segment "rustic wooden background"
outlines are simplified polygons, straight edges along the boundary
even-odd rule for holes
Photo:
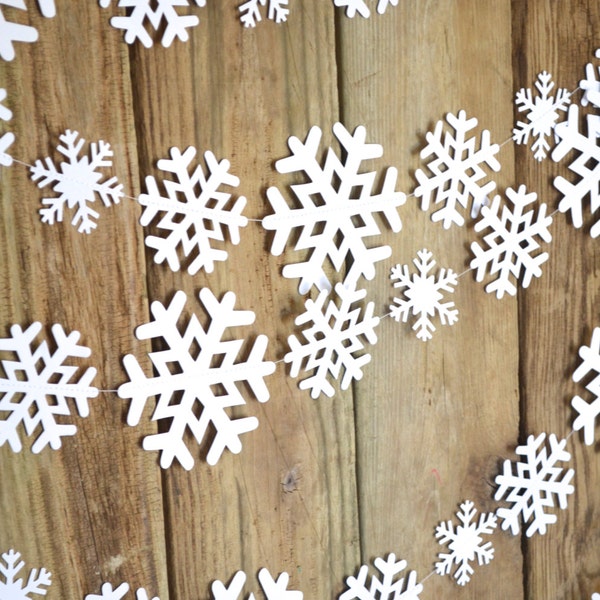
[[[344,579],[376,556],[394,552],[423,578],[432,572],[438,550],[433,529],[468,497],[482,510],[494,510],[492,483],[503,458],[514,458],[514,446],[532,432],[570,432],[570,398],[583,390],[570,381],[580,345],[588,343],[599,318],[600,250],[585,230],[575,230],[564,215],[556,214],[544,276],[514,298],[495,299],[467,273],[454,293],[461,320],[453,327],[439,327],[431,343],[419,342],[408,326],[384,318],[363,381],[329,399],[312,400],[280,363],[268,382],[272,399],[263,406],[249,397],[246,413],[259,417],[259,429],[244,436],[241,455],[226,453],[214,468],[199,459],[190,473],[176,465],[162,472],[156,454],[141,451],[141,437],[155,425],[125,426],[126,402],[107,391],[91,402],[91,417],[75,420],[79,432],[56,451],[13,453],[7,445],[0,448],[0,550],[18,549],[29,567],[45,566],[54,574],[48,597],[75,600],[100,589],[102,581],[127,582],[163,599],[205,600],[214,579],[228,580],[240,568],[250,575],[246,590],[261,597],[255,575],[260,567],[291,573],[290,589],[302,589],[307,600],[334,598],[344,589]],[[383,144],[384,156],[366,166],[399,168],[399,189],[411,193],[425,132],[447,113],[465,109],[499,144],[511,136],[516,89],[532,86],[539,71],[549,70],[560,87],[575,89],[600,42],[600,4],[595,0],[405,0],[382,16],[349,19],[328,0],[291,0],[290,20],[281,26],[263,20],[255,30],[244,30],[237,19],[238,0],[209,0],[188,43],[175,42],[171,48],[127,46],[108,19],[123,9],[101,10],[94,0],[57,0],[57,18],[43,20],[33,5],[27,14],[11,9],[11,18],[38,26],[39,42],[18,45],[16,60],[0,64],[0,87],[7,87],[16,140],[11,154],[28,163],[54,154],[58,135],[70,127],[90,141],[110,140],[115,152],[114,172],[133,196],[171,146],[194,146],[230,160],[249,203],[244,214],[258,220],[270,212],[264,189],[290,181],[273,170],[273,161],[286,155],[288,135],[303,137],[313,124],[324,129],[324,143],[333,143],[331,125],[339,119],[349,128],[365,124],[369,141]],[[51,227],[39,221],[40,192],[20,164],[0,173],[0,335],[8,337],[10,324],[57,323],[82,332],[82,342],[91,348],[98,388],[114,389],[126,379],[121,357],[132,352],[148,367],[148,345],[133,338],[134,327],[148,319],[150,300],[167,301],[178,288],[193,296],[206,285],[218,295],[234,289],[239,307],[256,311],[255,332],[270,336],[269,359],[281,359],[303,304],[295,281],[281,278],[281,265],[297,259],[292,251],[278,258],[269,255],[269,237],[257,222],[248,224],[239,246],[228,245],[229,261],[193,277],[155,265],[144,247],[139,206],[131,199],[102,212],[97,231],[81,236],[67,222]],[[489,566],[478,568],[466,589],[434,574],[427,579],[421,598],[586,599],[600,589],[600,455],[574,434],[567,445],[573,456],[576,492],[547,535],[526,539],[499,532],[492,537],[497,556]],[[411,197],[401,209],[403,232],[382,235],[394,252],[366,288],[381,315],[394,295],[388,276],[391,265],[410,261],[423,246],[432,251],[440,266],[467,270],[473,227],[444,231]],[[507,143],[500,150],[499,190],[524,183],[554,210],[559,200],[551,178],[567,169],[549,161],[538,164],[527,149]]]

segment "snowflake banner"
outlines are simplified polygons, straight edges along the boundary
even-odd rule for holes
[[[157,395],[158,399],[151,420],[169,424],[168,430],[144,437],[143,450],[161,452],[160,466],[167,469],[176,458],[187,471],[193,467],[194,459],[185,442],[184,435],[188,429],[198,444],[209,439],[207,434],[210,424],[216,432],[207,455],[207,463],[215,466],[226,447],[236,455],[242,448],[240,435],[258,428],[257,417],[243,417],[232,420],[226,409],[246,404],[237,384],[246,383],[260,403],[269,400],[269,393],[263,379],[275,371],[275,363],[262,360],[269,340],[263,335],[257,336],[250,349],[247,359],[235,362],[246,344],[244,340],[223,340],[227,328],[252,324],[255,317],[252,311],[234,310],[235,294],[227,291],[220,302],[208,288],[202,288],[198,296],[211,321],[204,329],[194,313],[183,325],[179,325],[186,301],[186,293],[178,291],[167,308],[157,300],[150,305],[154,320],[137,328],[136,337],[140,340],[162,341],[166,349],[149,353],[156,376],[146,377],[134,355],[125,356],[123,362],[130,380],[119,387],[118,396],[124,399],[131,399],[127,420],[130,426],[138,425],[149,397]]]
[[[2,6],[6,6],[27,11],[25,0],[0,0],[0,58],[7,61],[12,61],[15,57],[14,42],[35,42],[38,38],[38,32],[33,26],[8,21],[4,15]]]
[[[328,259],[338,273],[351,259],[351,264],[345,278],[346,285],[351,286],[362,276],[369,280],[375,277],[375,263],[391,256],[391,248],[387,246],[367,248],[364,238],[381,234],[373,215],[382,214],[393,232],[400,232],[402,224],[397,209],[407,199],[403,193],[395,191],[397,172],[394,168],[385,169],[380,193],[373,193],[376,172],[360,173],[361,162],[382,156],[382,147],[377,144],[367,144],[365,127],[357,127],[352,135],[340,122],[333,125],[333,131],[346,155],[342,160],[329,147],[322,167],[319,158],[319,147],[323,131],[317,127],[312,127],[304,142],[293,136],[287,141],[292,155],[276,162],[276,168],[279,173],[303,173],[308,182],[290,185],[291,191],[300,207],[290,207],[277,187],[270,187],[266,193],[275,213],[263,218],[263,228],[275,231],[271,252],[278,257],[283,252],[293,230],[301,228],[294,250],[311,252],[305,262],[286,265],[282,272],[285,278],[300,278],[299,293],[305,295],[314,285],[320,290],[331,290],[331,284],[323,267]]]
[[[247,0],[238,7],[240,14],[240,20],[244,27],[251,28],[256,27],[257,23],[261,21],[262,18],[260,10],[260,6],[264,6],[268,3],[268,9],[267,18],[277,23],[286,22],[289,14],[288,0]]]
[[[0,135],[0,166],[11,166],[13,161],[12,157],[7,152],[8,148],[11,146],[15,139],[13,132],[7,132]],[[6,122],[12,120],[12,111],[6,107],[2,105],[3,100],[7,97],[6,89],[0,88],[0,120]]]
[[[0,563],[0,600],[33,600],[30,594],[39,595],[46,595],[48,590],[46,588],[51,585],[51,573],[44,568],[38,571],[36,568],[30,570],[26,585],[18,574],[25,565],[24,561],[20,560],[21,554],[11,549],[7,552],[2,553]]]
[[[334,0],[334,5],[337,7],[346,7],[346,17],[353,18],[358,14],[363,17],[366,18],[370,17],[370,10],[367,4],[366,0]],[[384,14],[389,6],[397,6],[399,0],[377,0],[377,12],[380,14]]]
[[[258,579],[264,594],[265,600],[302,600],[304,594],[300,591],[294,591],[286,589],[289,583],[289,575],[285,572],[281,573],[276,580],[265,567],[258,572]],[[238,571],[231,580],[228,586],[218,580],[212,583],[211,589],[213,600],[244,600],[243,590],[247,577],[243,571]],[[254,594],[250,594],[247,600],[254,600]]]
[[[130,587],[128,583],[124,582],[114,589],[111,583],[106,582],[102,585],[100,594],[87,594],[83,600],[121,600],[126,597]],[[137,600],[149,600],[147,592],[144,588],[137,588],[135,596]],[[157,596],[151,599],[154,600],[160,600]]]

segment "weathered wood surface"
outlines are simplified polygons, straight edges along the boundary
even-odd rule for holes
[[[525,541],[501,531],[492,536],[497,556],[464,587],[431,573],[440,548],[433,537],[436,524],[451,518],[467,497],[482,511],[494,510],[492,482],[503,458],[514,458],[514,445],[543,430],[565,437],[570,429],[569,399],[582,389],[570,381],[580,345],[587,344],[598,318],[597,242],[556,214],[544,276],[514,298],[495,299],[468,272],[461,276],[454,299],[461,315],[454,327],[439,326],[432,341],[422,344],[408,326],[383,318],[363,379],[331,399],[310,400],[280,363],[267,381],[272,399],[263,405],[250,398],[239,414],[258,416],[260,428],[242,437],[242,454],[226,453],[215,467],[207,466],[199,452],[191,472],[176,465],[161,472],[155,453],[141,452],[141,436],[153,430],[148,411],[139,428],[125,426],[126,403],[109,391],[92,400],[90,418],[75,420],[79,432],[57,451],[29,452],[13,453],[7,444],[0,448],[0,552],[15,547],[29,566],[45,566],[54,573],[48,598],[78,599],[99,589],[102,581],[127,582],[165,600],[209,598],[212,580],[228,580],[239,568],[250,574],[246,589],[261,598],[255,576],[260,567],[290,574],[290,589],[302,589],[307,600],[338,597],[346,578],[376,556],[394,552],[425,580],[422,598],[587,598],[600,589],[600,465],[597,451],[573,434],[567,445],[574,455],[576,493],[545,536]],[[365,166],[380,171],[391,165],[399,169],[398,189],[412,193],[426,131],[447,113],[463,109],[500,144],[511,136],[514,90],[532,85],[538,72],[548,69],[560,86],[574,89],[600,40],[600,13],[596,2],[402,0],[384,15],[350,20],[328,0],[292,0],[290,20],[282,26],[262,21],[255,30],[244,30],[237,21],[235,0],[209,2],[187,43],[129,48],[107,19],[121,9],[100,10],[95,2],[78,2],[76,11],[57,0],[57,18],[42,20],[33,5],[28,13],[5,9],[39,27],[40,42],[18,46],[16,60],[0,64],[0,86],[9,89],[15,157],[28,163],[53,153],[59,134],[70,127],[90,141],[110,140],[115,152],[114,172],[134,197],[171,147],[195,146],[228,160],[241,183],[236,193],[247,196],[246,216],[258,220],[270,212],[265,188],[292,181],[274,171],[273,161],[288,154],[287,137],[304,137],[313,124],[323,128],[323,147],[335,141],[330,128],[339,119],[350,129],[365,124],[368,141],[383,144],[384,156]],[[126,380],[121,357],[133,352],[150,374],[149,345],[134,338],[134,327],[148,319],[150,301],[169,302],[177,289],[188,293],[188,310],[201,313],[197,292],[207,286],[218,296],[235,290],[238,308],[256,312],[255,323],[234,333],[269,336],[268,359],[281,360],[303,304],[295,281],[282,278],[281,265],[299,259],[292,250],[277,258],[268,253],[271,237],[255,222],[248,223],[237,246],[227,244],[229,259],[209,274],[173,273],[144,250],[139,206],[130,198],[101,213],[98,229],[88,236],[78,234],[67,222],[51,227],[40,223],[37,211],[43,193],[29,180],[27,168],[16,163],[0,177],[0,327],[5,338],[11,324],[56,323],[79,331],[94,354],[84,363],[98,368],[95,385],[110,391]],[[394,293],[388,276],[391,265],[411,262],[420,248],[432,250],[438,266],[467,271],[474,226],[443,230],[411,195],[400,210],[404,229],[395,235],[384,228],[383,241],[392,247],[392,257],[378,265],[376,278],[365,285],[378,314],[384,314]],[[547,161],[540,166],[526,150],[507,143],[499,151],[498,191],[524,183],[554,210],[559,199],[550,179],[567,168]]]

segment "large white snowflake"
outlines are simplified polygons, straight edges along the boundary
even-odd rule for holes
[[[594,435],[596,420],[600,413],[600,328],[595,328],[593,332],[590,346],[580,346],[579,355],[583,361],[573,373],[573,381],[578,382],[585,378],[589,379],[585,387],[594,396],[594,400],[589,403],[578,395],[573,398],[571,403],[578,415],[573,424],[573,430],[578,431],[583,429],[585,443],[591,446],[594,442]]]
[[[258,578],[266,600],[302,600],[304,594],[300,591],[288,590],[289,576],[287,572],[282,572],[275,581],[273,577],[266,568],[262,568],[258,573]],[[242,593],[247,577],[243,571],[238,571],[233,577],[227,587],[219,580],[213,582],[211,589],[214,600],[242,600]],[[255,600],[255,596],[251,593],[246,600]]]
[[[569,212],[574,226],[579,229],[583,224],[583,207],[584,199],[589,196],[591,212],[593,215],[600,206],[600,140],[597,134],[597,127],[587,121],[587,136],[579,131],[579,107],[573,103],[569,108],[567,121],[556,125],[555,132],[560,139],[552,154],[552,159],[557,162],[561,160],[570,152],[574,150],[578,153],[577,157],[570,163],[569,168],[579,179],[574,183],[559,175],[554,179],[553,184],[563,196],[559,204],[559,210],[564,213]],[[590,235],[595,239],[600,233],[600,218],[591,226]]]
[[[482,166],[486,165],[495,172],[500,171],[500,165],[495,156],[499,150],[498,144],[490,144],[490,134],[488,130],[482,131],[480,147],[476,150],[476,137],[466,137],[471,130],[477,126],[477,118],[467,119],[465,111],[461,109],[457,116],[447,113],[446,122],[456,131],[454,136],[448,131],[444,133],[444,121],[438,121],[433,132],[427,132],[426,137],[427,144],[420,154],[422,159],[434,157],[427,165],[428,173],[421,169],[416,170],[415,175],[419,184],[415,189],[415,196],[421,198],[421,210],[428,210],[432,199],[436,205],[444,205],[433,213],[431,218],[433,222],[441,221],[446,230],[453,224],[461,226],[466,222],[460,209],[466,209],[472,199],[471,214],[472,218],[476,217],[480,206],[484,205],[486,196],[497,187],[495,181],[489,181],[482,186],[478,182],[487,175]]]
[[[527,144],[530,136],[536,138],[531,147],[535,160],[542,161],[547,155],[547,150],[551,149],[547,139],[550,136],[559,117],[559,111],[565,112],[569,104],[571,93],[564,88],[559,88],[554,96],[550,94],[555,85],[550,74],[544,71],[537,76],[535,85],[539,92],[534,101],[532,89],[521,88],[517,93],[515,102],[520,112],[528,111],[527,118],[529,122],[518,121],[513,133],[512,139],[518,144]]]
[[[97,371],[89,366],[77,380],[79,366],[64,364],[69,358],[90,357],[90,349],[77,344],[80,334],[76,330],[67,335],[61,325],[55,324],[51,329],[55,347],[52,351],[45,340],[35,346],[35,339],[42,329],[41,323],[35,322],[24,330],[18,325],[12,325],[10,332],[12,337],[0,339],[0,351],[17,359],[6,358],[1,361],[4,377],[0,379],[0,415],[5,415],[0,418],[0,446],[7,442],[15,453],[23,449],[18,433],[20,423],[31,437],[39,426],[42,430],[32,446],[32,452],[38,453],[49,444],[54,449],[61,448],[61,437],[75,435],[76,425],[57,422],[56,417],[72,415],[67,399],[74,399],[79,416],[85,417],[89,415],[88,399],[96,397],[99,391],[90,385]]]
[[[552,238],[548,228],[552,222],[552,217],[546,214],[546,204],[540,204],[537,214],[532,210],[524,212],[527,206],[535,202],[537,198],[536,193],[527,193],[525,186],[521,185],[517,191],[509,187],[506,191],[507,198],[513,205],[512,211],[507,205],[501,206],[501,199],[499,195],[495,196],[491,206],[482,206],[481,211],[481,218],[475,225],[476,232],[492,229],[484,236],[485,250],[477,241],[470,244],[474,257],[469,265],[476,270],[476,280],[481,282],[488,271],[490,275],[498,276],[485,287],[487,293],[495,292],[498,299],[502,298],[504,294],[515,295],[517,288],[512,279],[517,280],[522,276],[521,284],[524,289],[528,287],[533,277],[540,277],[542,273],[541,266],[548,258],[548,252],[537,252],[540,248],[539,239],[549,243]]]
[[[437,313],[443,325],[453,325],[458,319],[458,310],[454,308],[454,302],[441,303],[443,296],[442,292],[454,293],[454,288],[457,284],[457,275],[450,269],[442,268],[437,277],[430,273],[436,263],[432,258],[433,254],[425,248],[417,252],[417,258],[412,260],[418,272],[411,275],[408,265],[397,265],[391,269],[391,278],[395,288],[404,288],[404,298],[394,298],[394,304],[390,305],[391,317],[398,321],[407,322],[410,314],[418,317],[412,328],[416,331],[417,338],[426,341],[431,339],[435,327],[431,319]]]
[[[381,579],[375,574],[371,575],[368,587],[367,583],[369,572],[368,564],[360,567],[357,577],[351,576],[346,579],[347,590],[339,596],[339,600],[418,600],[423,588],[422,584],[417,582],[417,575],[416,571],[410,571],[407,577],[398,577],[400,573],[406,569],[408,563],[404,560],[396,561],[395,553],[390,553],[386,559],[379,557],[375,558],[374,565],[381,575]]]
[[[129,584],[125,582],[119,585],[117,588],[113,589],[112,584],[108,582],[106,582],[102,585],[100,594],[87,594],[84,600],[122,600],[127,594],[130,588]],[[136,591],[136,600],[148,600],[148,594],[144,588],[138,588]],[[160,600],[157,596],[151,599],[154,600]]]
[[[232,244],[238,244],[240,240],[239,230],[249,222],[241,213],[246,203],[245,197],[241,196],[234,201],[224,186],[238,187],[240,180],[229,172],[230,163],[226,160],[218,161],[213,153],[208,151],[204,154],[208,175],[205,174],[201,165],[192,165],[196,152],[195,147],[188,147],[182,154],[178,148],[172,148],[170,152],[171,158],[157,161],[159,169],[174,175],[174,180],[166,179],[162,181],[166,195],[162,195],[156,179],[150,175],[146,179],[147,193],[139,195],[138,202],[145,207],[139,222],[144,226],[154,223],[159,231],[166,233],[165,237],[149,235],[145,238],[146,245],[156,250],[154,261],[159,264],[165,261],[173,271],[179,271],[181,264],[178,254],[179,247],[188,262],[187,271],[191,276],[203,268],[209,273],[213,271],[215,261],[225,261],[228,255],[226,250],[213,247],[212,242],[224,242],[226,229]]]
[[[71,221],[72,226],[77,226],[80,233],[89,233],[98,226],[95,220],[100,215],[88,204],[94,202],[97,194],[107,208],[112,203],[117,204],[123,195],[122,184],[118,184],[116,176],[106,180],[102,180],[103,175],[99,168],[111,166],[113,153],[109,144],[101,140],[97,143],[90,143],[89,157],[85,155],[79,156],[85,142],[84,138],[78,139],[79,132],[68,130],[58,137],[64,145],[60,145],[56,148],[68,161],[60,163],[60,172],[50,157],[45,158],[45,165],[39,158],[30,169],[32,180],[37,182],[39,189],[50,185],[60,196],[43,198],[42,203],[45,207],[40,209],[41,218],[43,222],[50,224],[63,221],[64,206],[77,209]]]
[[[267,0],[247,0],[239,6],[240,20],[244,27],[256,27],[257,23],[261,21],[262,18],[260,10],[260,6],[266,6]],[[277,23],[281,23],[286,21],[289,13],[288,0],[268,0],[268,14],[267,12],[268,19],[275,21]]]
[[[189,7],[192,0],[118,0],[117,7],[128,9],[126,16],[113,16],[110,21],[113,28],[125,30],[124,39],[126,43],[131,44],[138,40],[147,48],[151,47],[154,41],[148,30],[148,26],[162,35],[161,44],[168,48],[176,37],[185,43],[189,38],[187,29],[199,25],[199,18],[195,15],[182,15],[178,13],[177,7]],[[100,6],[106,8],[111,4],[111,0],[99,0]],[[207,0],[193,0],[198,7],[204,7]]]
[[[27,600],[31,599],[30,594],[41,595],[46,595],[47,591],[47,587],[51,585],[51,573],[44,568],[39,571],[36,569],[31,569],[26,585],[23,584],[23,579],[19,578],[19,572],[25,566],[25,562],[20,560],[21,554],[11,549],[7,552],[5,552],[1,555],[0,568],[0,600]]]
[[[494,549],[491,542],[482,543],[482,535],[491,535],[496,527],[497,516],[492,513],[481,513],[478,523],[475,519],[477,512],[472,501],[467,500],[460,504],[460,510],[456,514],[461,524],[455,528],[450,520],[443,522],[436,527],[435,536],[441,544],[447,544],[450,552],[437,555],[440,559],[435,565],[437,573],[443,576],[449,574],[454,564],[458,566],[453,575],[459,585],[464,585],[469,582],[474,570],[470,563],[477,559],[479,565],[488,564],[493,559]]]
[[[7,132],[0,135],[0,165],[5,166],[10,166],[13,161],[11,156],[7,152],[8,149],[14,141],[15,137],[12,132]],[[12,111],[1,104],[7,95],[5,89],[0,88],[0,120],[5,121],[5,122],[11,120],[12,116]]]
[[[344,158],[340,159],[330,147],[327,151],[323,167],[319,159],[319,148],[322,132],[317,126],[311,128],[304,142],[293,136],[287,141],[292,155],[276,162],[276,170],[281,173],[304,173],[308,182],[291,185],[291,190],[301,208],[290,208],[278,188],[270,187],[266,193],[275,213],[264,218],[263,225],[266,229],[275,231],[271,252],[278,256],[283,252],[293,229],[302,228],[294,249],[311,251],[306,261],[287,265],[283,268],[283,277],[300,278],[299,293],[306,294],[314,284],[321,290],[328,290],[332,287],[323,267],[328,258],[338,272],[352,259],[345,281],[349,285],[355,283],[361,275],[370,280],[375,276],[375,262],[391,256],[390,246],[367,247],[363,238],[381,234],[373,215],[380,212],[394,232],[400,231],[402,224],[396,208],[407,200],[403,193],[395,191],[397,172],[394,168],[386,169],[380,193],[373,193],[376,172],[359,173],[362,161],[382,156],[381,145],[365,143],[366,131],[364,127],[357,127],[352,135],[340,122],[333,125],[333,131],[344,151]]]
[[[156,376],[146,377],[134,355],[126,355],[123,362],[130,381],[119,386],[118,393],[121,398],[131,399],[127,421],[130,426],[138,425],[149,397],[157,395],[158,399],[152,417],[153,421],[170,422],[167,430],[145,437],[143,441],[143,449],[161,451],[160,466],[167,469],[176,458],[187,471],[194,466],[194,459],[185,442],[184,435],[188,428],[199,445],[203,441],[211,424],[216,433],[210,444],[206,462],[215,465],[226,447],[235,454],[241,451],[240,434],[256,429],[259,421],[254,417],[231,418],[226,411],[231,407],[245,405],[245,400],[237,387],[238,383],[246,383],[260,402],[266,402],[270,397],[263,378],[275,371],[275,363],[262,361],[268,341],[267,336],[259,335],[251,347],[246,360],[235,361],[246,344],[244,340],[222,340],[227,328],[252,324],[255,317],[252,311],[234,310],[235,294],[227,291],[220,302],[208,288],[202,288],[198,296],[210,319],[210,323],[204,329],[195,314],[180,325],[187,294],[178,290],[167,308],[157,301],[152,303],[151,310],[154,320],[136,328],[137,339],[160,341],[166,349],[149,353]]]
[[[508,459],[504,461],[503,473],[496,476],[495,481],[498,486],[495,496],[496,501],[506,497],[506,501],[512,504],[511,508],[500,507],[495,514],[503,520],[502,530],[510,529],[513,535],[517,535],[520,530],[519,516],[528,526],[526,534],[529,538],[535,533],[546,534],[546,525],[556,523],[557,515],[545,513],[545,509],[555,506],[554,495],[558,500],[560,508],[564,510],[567,506],[567,496],[573,493],[574,489],[570,482],[575,472],[572,468],[565,472],[563,467],[558,466],[558,462],[568,462],[571,458],[570,453],[565,450],[566,439],[558,441],[554,434],[550,434],[548,438],[550,451],[549,455],[545,444],[546,434],[542,433],[537,438],[530,434],[525,445],[516,447],[516,453],[526,459],[516,463],[516,471],[513,475],[513,463]]]
[[[346,16],[352,18],[358,14],[367,19],[370,15],[370,11],[365,0],[334,0],[334,5],[337,7],[346,7]],[[377,12],[380,14],[384,14],[388,6],[398,6],[398,0],[378,0],[377,5]]]
[[[593,105],[597,108],[600,108],[600,66],[596,67],[591,63],[586,64],[586,78],[580,81],[579,86],[584,92],[581,102],[581,106],[586,106],[591,103]],[[596,58],[600,58],[600,48],[595,53]],[[596,75],[596,69],[598,73],[598,78]]]
[[[25,0],[0,0],[0,58],[10,62],[15,58],[14,42],[35,42],[38,38],[38,32],[33,26],[16,23],[6,20],[4,15],[2,6],[6,6],[23,10],[27,10]]]

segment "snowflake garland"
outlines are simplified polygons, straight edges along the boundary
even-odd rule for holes
[[[369,18],[371,14],[365,0],[334,0],[334,5],[337,7],[346,7],[346,16],[352,18],[359,14],[365,18]],[[398,0],[378,0],[377,5],[377,12],[380,14],[384,14],[390,5],[394,7],[398,5]]]
[[[237,383],[246,383],[260,402],[269,400],[269,393],[263,379],[275,371],[275,363],[262,360],[269,340],[260,334],[253,343],[246,360],[235,362],[245,345],[244,340],[222,340],[227,328],[252,324],[255,317],[252,311],[234,310],[235,294],[227,291],[220,302],[208,288],[203,288],[198,295],[211,321],[204,329],[194,313],[181,327],[179,323],[186,301],[186,293],[178,291],[167,308],[157,300],[150,305],[154,320],[136,328],[136,337],[140,340],[162,340],[168,349],[151,352],[149,356],[157,375],[149,377],[145,376],[136,358],[132,355],[125,356],[123,362],[129,378],[118,390],[119,397],[131,400],[127,420],[128,426],[138,425],[149,397],[157,395],[158,399],[152,417],[153,421],[171,421],[168,430],[147,436],[143,440],[144,451],[161,451],[160,466],[167,469],[176,458],[187,471],[193,467],[194,459],[185,442],[184,435],[188,428],[199,445],[204,440],[210,424],[217,432],[211,441],[207,456],[208,465],[216,465],[226,447],[235,454],[241,451],[240,435],[258,427],[257,417],[241,417],[233,420],[226,412],[228,408],[246,404]]]
[[[209,273],[213,272],[215,261],[225,261],[229,253],[223,249],[213,248],[212,242],[224,242],[227,229],[231,243],[238,244],[240,240],[239,230],[248,224],[248,219],[241,214],[246,204],[246,198],[241,196],[234,201],[231,194],[222,187],[237,187],[240,180],[229,172],[230,163],[226,160],[218,161],[213,153],[208,151],[204,154],[208,175],[205,174],[201,165],[191,166],[197,150],[190,146],[183,153],[177,148],[170,148],[170,159],[158,160],[158,169],[174,175],[174,180],[165,179],[162,183],[167,196],[161,195],[156,179],[150,175],[146,179],[147,193],[139,195],[138,201],[145,208],[139,222],[145,227],[154,223],[160,232],[166,232],[166,237],[146,235],[145,245],[156,250],[153,261],[159,265],[166,261],[172,271],[178,271],[182,263],[178,255],[179,247],[188,262],[187,271],[192,276],[203,268]]]
[[[113,589],[112,584],[108,582],[106,582],[102,585],[100,594],[87,594],[83,600],[122,600],[127,594],[130,588],[129,584],[125,582],[119,585],[117,588]],[[149,600],[147,592],[144,588],[138,588],[136,591],[136,600]],[[157,596],[151,599],[154,600],[160,600]]]
[[[460,504],[460,509],[456,514],[461,524],[454,528],[452,521],[443,522],[435,528],[435,536],[441,544],[448,545],[450,553],[442,553],[438,555],[440,559],[435,565],[437,573],[442,576],[449,574],[454,564],[457,566],[454,577],[459,585],[464,586],[469,582],[474,570],[470,563],[477,559],[479,565],[489,564],[494,555],[494,549],[491,542],[482,543],[481,535],[488,535],[492,534],[497,524],[497,516],[493,513],[481,513],[477,523],[475,519],[477,512],[472,501],[467,500]]]
[[[302,600],[304,594],[300,591],[288,590],[289,576],[287,572],[282,572],[276,580],[265,567],[258,572],[258,579],[265,596],[265,600]],[[243,600],[242,591],[247,578],[243,571],[237,571],[227,587],[219,580],[213,582],[211,589],[214,600]],[[250,594],[247,600],[254,600],[254,594]]]
[[[122,185],[118,183],[116,176],[102,181],[103,174],[98,169],[112,166],[113,152],[109,144],[101,140],[97,143],[90,143],[89,156],[80,154],[85,142],[83,138],[78,139],[79,132],[68,130],[58,137],[63,144],[56,148],[67,160],[60,163],[60,172],[50,157],[45,158],[45,165],[39,158],[30,169],[32,179],[40,189],[50,185],[60,196],[43,198],[41,203],[45,206],[39,210],[43,222],[51,225],[63,220],[64,206],[77,209],[71,221],[72,226],[78,226],[78,232],[88,234],[97,227],[96,219],[100,216],[90,205],[98,195],[106,207],[118,203],[123,196]]]
[[[535,533],[545,534],[547,525],[557,522],[556,515],[546,513],[544,509],[555,506],[554,495],[557,499],[561,509],[566,509],[568,496],[573,493],[574,489],[570,482],[574,474],[573,468],[566,471],[557,463],[570,461],[571,455],[565,449],[566,439],[558,441],[554,433],[548,436],[549,452],[545,444],[546,434],[542,433],[537,437],[529,436],[525,445],[516,447],[516,453],[524,457],[525,461],[517,462],[514,474],[511,460],[504,460],[503,473],[496,476],[495,481],[498,486],[494,498],[498,501],[506,497],[506,501],[513,505],[509,508],[501,507],[496,511],[497,517],[503,520],[502,529],[511,531],[514,536],[520,532],[519,516],[527,526],[526,534],[529,538]]]
[[[240,14],[240,22],[247,28],[254,28],[262,18],[260,10],[260,6],[266,6],[267,0],[247,0],[238,7]],[[288,0],[268,0],[268,8],[267,18],[278,24],[287,21],[289,13]]]
[[[453,293],[457,282],[457,276],[452,269],[443,269],[435,276],[429,274],[436,263],[432,258],[433,254],[425,248],[417,252],[417,258],[412,260],[418,272],[414,274],[410,274],[408,265],[397,265],[391,269],[391,276],[395,288],[404,288],[404,298],[394,298],[394,304],[390,305],[391,317],[398,322],[401,320],[406,323],[410,314],[418,317],[412,328],[416,333],[418,339],[426,341],[432,338],[432,332],[436,330],[431,318],[437,313],[443,325],[453,325],[458,319],[458,311],[454,306],[453,302],[442,303],[443,296],[442,292]]]
[[[0,166],[8,166],[12,165],[13,159],[7,152],[8,148],[11,146],[15,139],[13,132],[7,132],[0,135]],[[0,120],[7,122],[12,119],[12,111],[1,104],[7,95],[6,90],[0,87]]]
[[[592,63],[588,63],[586,66],[586,78],[579,82],[579,86],[584,92],[583,96],[581,100],[581,105],[585,107],[590,104],[600,109],[600,66],[597,67],[598,77],[596,77],[596,69]],[[595,57],[600,59],[600,48],[595,53]]]
[[[23,584],[23,579],[19,578],[19,572],[25,566],[25,562],[20,560],[21,554],[11,549],[6,552],[2,553],[0,564],[0,600],[32,600],[30,594],[39,595],[46,595],[47,591],[47,587],[51,585],[51,573],[44,568],[38,571],[36,568],[30,570],[26,585]]]
[[[398,577],[400,573],[406,569],[408,563],[404,560],[396,561],[395,553],[390,553],[386,559],[376,557],[373,563],[381,575],[381,579],[375,574],[371,575],[369,584],[367,588],[367,580],[369,573],[368,565],[361,566],[357,576],[351,576],[346,579],[347,590],[338,599],[340,600],[419,600],[419,595],[423,590],[423,585],[417,582],[417,575],[416,571],[410,571],[407,576]]]
[[[340,122],[333,125],[333,132],[345,152],[345,157],[341,159],[329,147],[322,167],[318,155],[322,132],[319,127],[312,127],[304,142],[293,136],[287,141],[292,155],[275,162],[278,173],[304,173],[308,182],[291,185],[291,190],[301,207],[291,209],[278,188],[270,187],[266,193],[275,213],[263,218],[263,228],[275,231],[271,251],[277,257],[283,252],[293,229],[302,228],[294,249],[311,251],[306,262],[285,265],[282,272],[285,278],[300,278],[299,293],[305,295],[314,285],[320,290],[331,290],[331,284],[323,267],[328,258],[338,273],[350,258],[353,260],[344,282],[350,287],[362,276],[371,281],[375,275],[375,263],[391,256],[390,246],[367,247],[363,238],[381,234],[373,215],[382,214],[393,232],[400,232],[402,225],[397,209],[407,200],[405,194],[395,191],[397,169],[386,168],[380,193],[373,193],[376,172],[359,173],[362,161],[382,156],[382,147],[377,144],[366,144],[366,129],[359,125],[352,134]]]

